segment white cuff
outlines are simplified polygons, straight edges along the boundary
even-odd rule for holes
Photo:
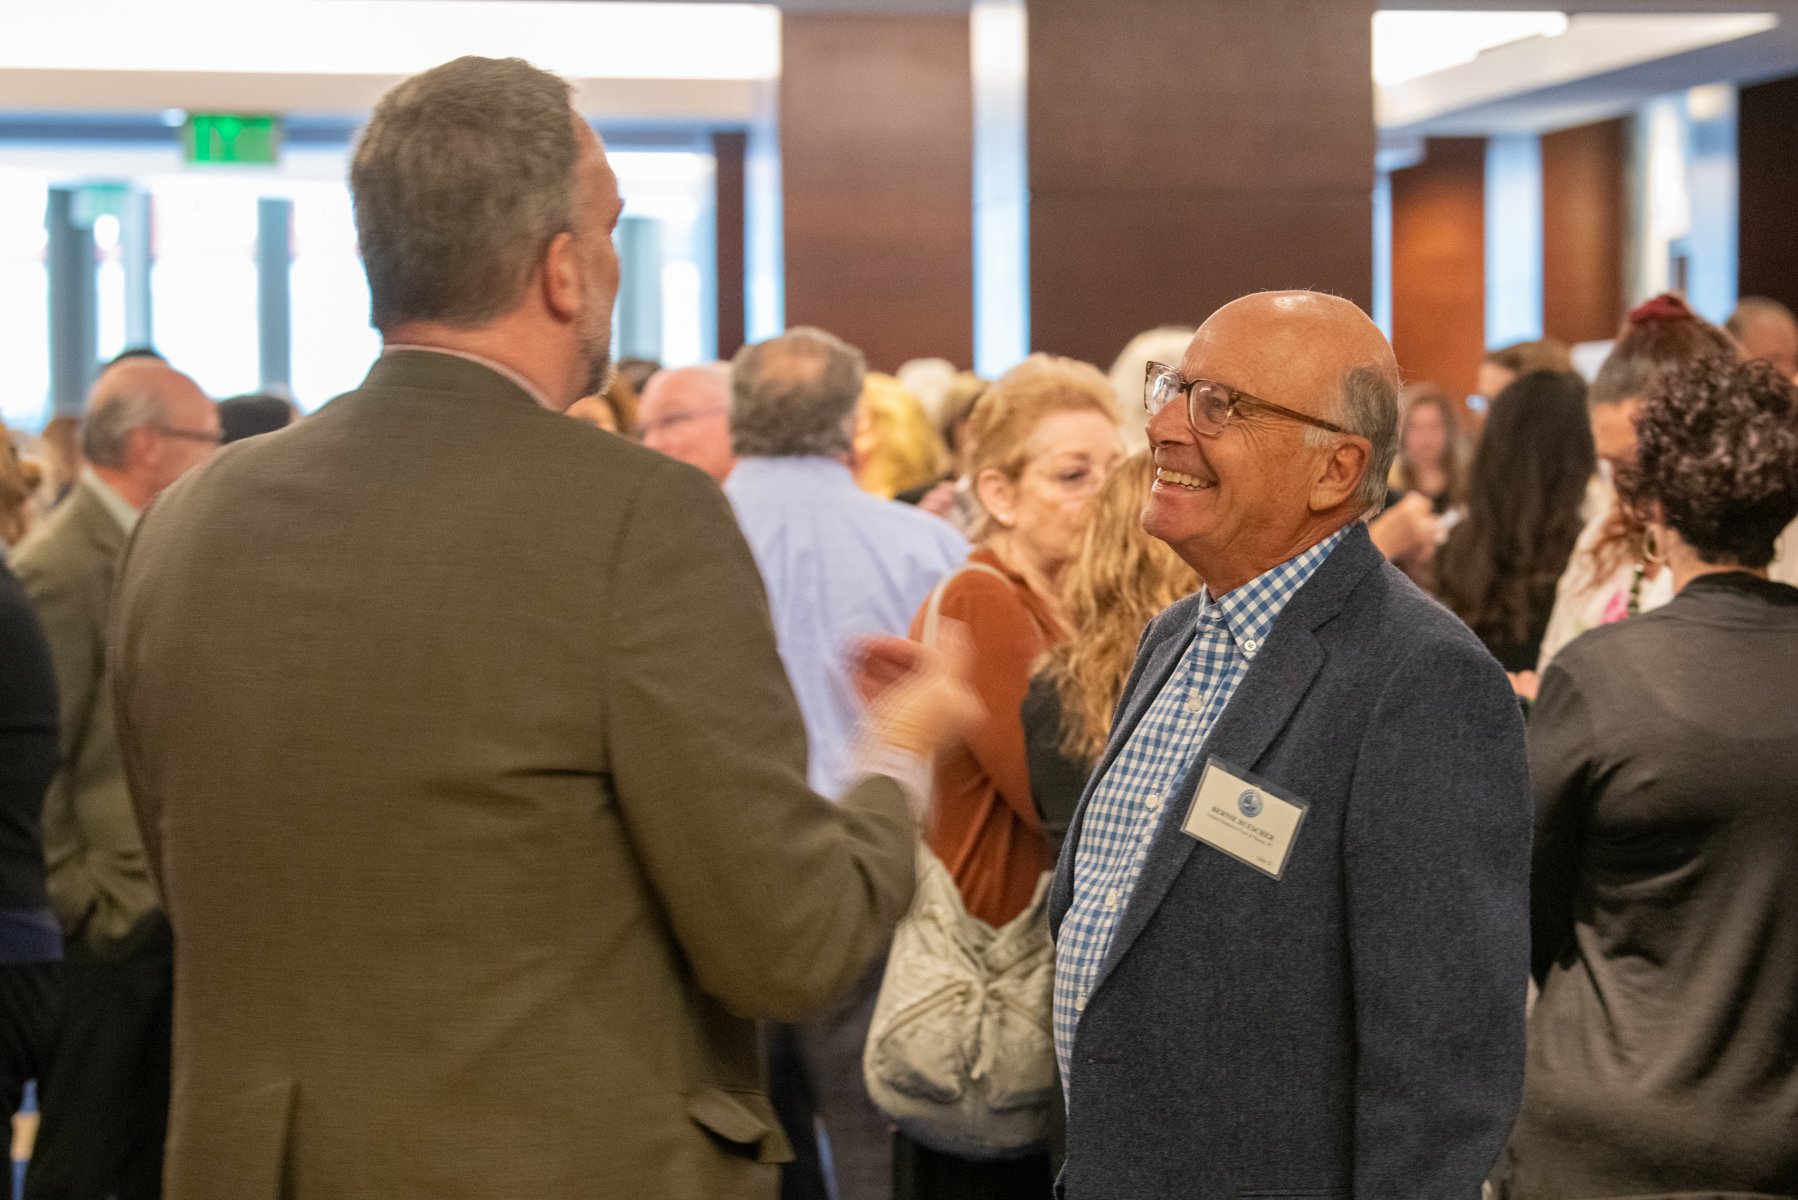
[[[852,755],[853,774],[857,777],[879,776],[891,779],[899,785],[914,818],[921,826],[927,823],[932,811],[933,767],[930,761],[914,753],[877,740],[865,726],[857,736]]]

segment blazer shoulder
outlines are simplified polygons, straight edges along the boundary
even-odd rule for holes
[[[11,566],[29,594],[51,580],[67,586],[88,582],[100,587],[108,580],[127,539],[125,532],[86,487],[77,487],[47,521],[20,544]]]

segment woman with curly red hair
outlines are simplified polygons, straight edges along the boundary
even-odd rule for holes
[[[1648,387],[1637,414],[1635,459],[1618,477],[1620,500],[1643,528],[1647,552],[1666,572],[1676,595],[1657,611],[1589,633],[1566,648],[1544,673],[1528,736],[1537,818],[1532,884],[1533,974],[1543,990],[1532,1018],[1523,1107],[1511,1147],[1507,1196],[1519,1199],[1629,1195],[1790,1196],[1798,1193],[1798,902],[1798,709],[1788,698],[1798,671],[1798,588],[1768,580],[1775,539],[1798,515],[1798,389],[1765,364],[1712,359],[1665,367]]]

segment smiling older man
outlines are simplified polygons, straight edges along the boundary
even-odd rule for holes
[[[1196,333],[1179,368],[1150,365],[1145,391],[1157,476],[1143,520],[1209,583],[1150,625],[1105,754],[1071,828],[1050,901],[1059,943],[1054,1022],[1069,1106],[1068,1157],[1061,1185],[1068,1200],[1254,1196],[1475,1198],[1513,1122],[1521,1081],[1527,958],[1527,860],[1530,814],[1521,720],[1504,673],[1467,630],[1381,559],[1362,521],[1379,507],[1395,443],[1397,367],[1383,335],[1352,303],[1296,291],[1253,295],[1220,308]]]

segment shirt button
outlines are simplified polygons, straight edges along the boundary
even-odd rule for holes
[[[1197,690],[1190,691],[1185,702],[1185,706],[1188,712],[1194,714],[1200,713],[1204,706],[1204,698]]]
[[[1143,802],[1146,808],[1151,812],[1158,811],[1162,803],[1163,799],[1160,794],[1151,794],[1145,798]]]
[[[1259,645],[1256,639],[1246,639],[1243,644],[1243,648],[1246,653],[1252,654],[1258,650]]]
[[[1076,998],[1074,1005],[1076,1012],[1083,1012],[1086,1005],[1086,995],[1081,995]]]
[[[1118,888],[1111,888],[1107,890],[1104,906],[1107,911],[1114,911],[1118,908],[1119,897]]]

